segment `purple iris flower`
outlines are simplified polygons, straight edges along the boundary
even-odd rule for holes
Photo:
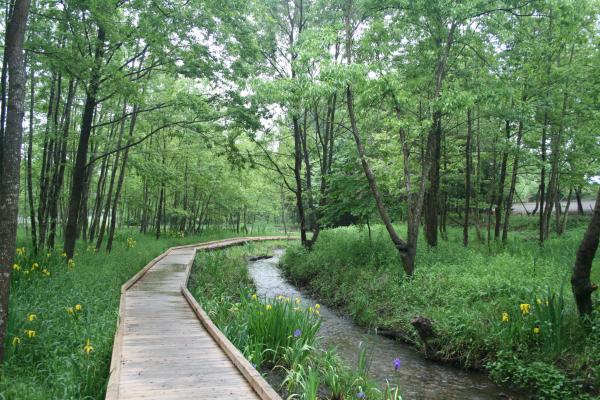
[[[302,333],[303,332],[299,329],[297,329],[293,332],[295,333],[293,334],[295,338],[300,337]]]
[[[394,367],[396,371],[399,370],[399,369],[401,365],[401,360],[398,358],[397,358],[393,360]]]
[[[361,391],[360,393],[359,391],[356,395],[357,398],[362,399],[366,397],[365,393]]]

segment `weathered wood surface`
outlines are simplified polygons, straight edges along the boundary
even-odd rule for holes
[[[238,238],[171,248],[153,260],[137,274],[122,286],[118,327],[115,337],[106,400],[127,399],[281,399],[278,395],[240,353],[215,326],[186,288],[187,282],[196,251],[221,249],[254,241],[291,239],[287,237],[255,237],[251,238]]]

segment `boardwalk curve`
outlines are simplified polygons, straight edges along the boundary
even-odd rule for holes
[[[186,287],[196,251],[214,250],[243,244],[250,241],[289,240],[289,237],[244,237],[171,248],[153,260],[122,286],[118,325],[113,347],[109,379],[106,396],[106,400],[129,399],[247,399],[281,400],[279,396],[212,322],[193,297]]]

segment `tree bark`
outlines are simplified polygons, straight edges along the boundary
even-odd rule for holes
[[[69,258],[73,257],[76,243],[79,213],[85,182],[85,173],[87,160],[89,140],[92,128],[97,101],[96,102],[100,84],[100,70],[102,65],[104,50],[105,32],[103,27],[98,27],[97,40],[90,82],[87,89],[86,98],[82,119],[81,129],[77,148],[75,164],[73,169],[71,190],[68,209],[67,223],[65,231],[64,250]]]
[[[23,45],[30,5],[30,0],[15,0],[9,23],[6,30],[5,41],[8,75],[8,95],[6,105],[6,123],[4,133],[1,138],[0,201],[0,363],[4,359],[6,328],[7,330],[10,281],[10,269],[14,259],[18,221],[21,149],[23,130],[24,105],[26,82]]]
[[[600,189],[597,196],[594,210],[589,224],[578,250],[572,272],[571,282],[573,292],[580,316],[590,315],[593,311],[592,294],[598,288],[598,284],[593,284],[590,279],[592,264],[599,243],[600,233]]]

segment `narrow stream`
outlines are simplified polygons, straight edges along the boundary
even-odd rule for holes
[[[501,399],[519,399],[524,398],[494,384],[484,374],[466,371],[425,360],[423,356],[409,346],[385,337],[369,333],[364,329],[357,326],[348,318],[341,316],[325,306],[321,306],[322,325],[320,331],[320,335],[326,348],[335,347],[339,356],[350,365],[355,366],[359,343],[364,340],[368,345],[369,352],[372,359],[370,371],[370,376],[381,383],[400,384],[403,400],[422,399],[474,400]],[[278,267],[279,259],[285,250],[275,250],[275,256],[271,258],[248,262],[249,272],[256,286],[258,295],[262,297],[273,298],[279,295],[301,299],[305,306],[314,305],[316,301],[287,282]],[[393,361],[396,357],[401,359],[401,366],[398,372],[394,370]]]

